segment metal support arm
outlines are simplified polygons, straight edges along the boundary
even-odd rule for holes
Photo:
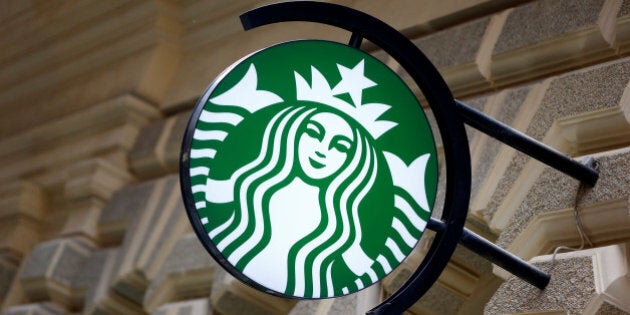
[[[593,187],[597,181],[599,176],[598,172],[594,169],[577,161],[538,141],[484,114],[458,100],[455,100],[457,110],[464,122],[474,128],[528,155],[578,180],[591,187]]]
[[[464,227],[462,235],[460,239],[460,244],[484,258],[514,275],[542,290],[548,285],[551,276],[509,252],[480,236]],[[431,218],[428,223],[427,228],[436,232],[441,231],[444,227],[444,222]]]

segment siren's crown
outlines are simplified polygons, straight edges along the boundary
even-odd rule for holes
[[[376,103],[362,104],[362,98],[363,90],[378,85],[364,76],[364,59],[351,69],[341,65],[337,64],[342,79],[333,89],[319,70],[311,65],[311,85],[298,73],[294,71],[295,79],[297,100],[315,102],[336,108],[355,120],[365,128],[375,140],[398,124],[385,120],[378,120],[391,106],[386,104]],[[254,64],[250,64],[247,72],[236,85],[222,94],[209,100],[218,105],[235,106],[240,107],[252,113],[274,104],[284,102],[283,98],[272,92],[258,89],[258,74]],[[337,96],[348,92],[354,104],[350,104]]]
[[[390,105],[378,103],[361,104],[362,94],[363,89],[374,86],[377,84],[363,76],[363,60],[352,69],[349,69],[341,65],[337,64],[339,71],[343,78],[333,89],[319,70],[311,65],[311,82],[310,86],[301,74],[294,72],[295,76],[297,97],[298,100],[315,102],[327,105],[336,108],[355,120],[365,128],[375,140],[398,124],[385,120],[377,120],[381,115],[390,109]],[[354,105],[347,102],[336,96],[344,93],[349,93],[353,101]]]

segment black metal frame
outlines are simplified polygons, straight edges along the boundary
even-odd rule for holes
[[[426,227],[436,232],[435,238],[423,261],[414,273],[400,289],[367,314],[393,314],[402,313],[416,302],[433,284],[446,266],[458,243],[468,248],[542,290],[549,283],[550,276],[492,243],[464,228],[470,199],[471,174],[469,148],[464,127],[465,123],[591,186],[596,183],[598,176],[596,171],[571,159],[531,138],[485,115],[454,99],[448,87],[434,66],[414,44],[398,31],[378,19],[359,11],[336,4],[306,1],[272,4],[243,13],[240,18],[245,30],[279,22],[302,21],[322,23],[348,30],[352,34],[348,45],[358,49],[364,37],[380,47],[397,61],[410,75],[420,88],[433,112],[442,138],[446,168],[446,190],[444,208],[440,220],[431,219]],[[187,163],[186,155],[190,148],[184,143],[182,149],[182,167]]]

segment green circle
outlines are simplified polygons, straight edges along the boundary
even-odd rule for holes
[[[421,236],[431,213],[437,189],[437,155],[431,129],[417,99],[401,79],[383,63],[366,53],[338,43],[318,40],[304,40],[279,44],[259,51],[237,62],[213,84],[195,127],[190,152],[190,181],[199,219],[213,247],[223,256],[219,263],[229,265],[242,274],[241,279],[268,292],[290,297],[321,298],[345,295],[362,289],[383,278],[409,254]]]

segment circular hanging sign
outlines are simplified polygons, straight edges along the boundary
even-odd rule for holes
[[[207,250],[231,274],[255,288],[280,296],[303,298],[328,298],[353,293],[382,279],[409,255],[424,231],[432,209],[437,189],[437,156],[433,136],[423,111],[414,95],[400,78],[384,64],[370,55],[342,44],[319,40],[303,40],[283,43],[256,52],[234,64],[212,83],[196,106],[184,137],[180,173],[182,190],[187,212],[195,231]]]

